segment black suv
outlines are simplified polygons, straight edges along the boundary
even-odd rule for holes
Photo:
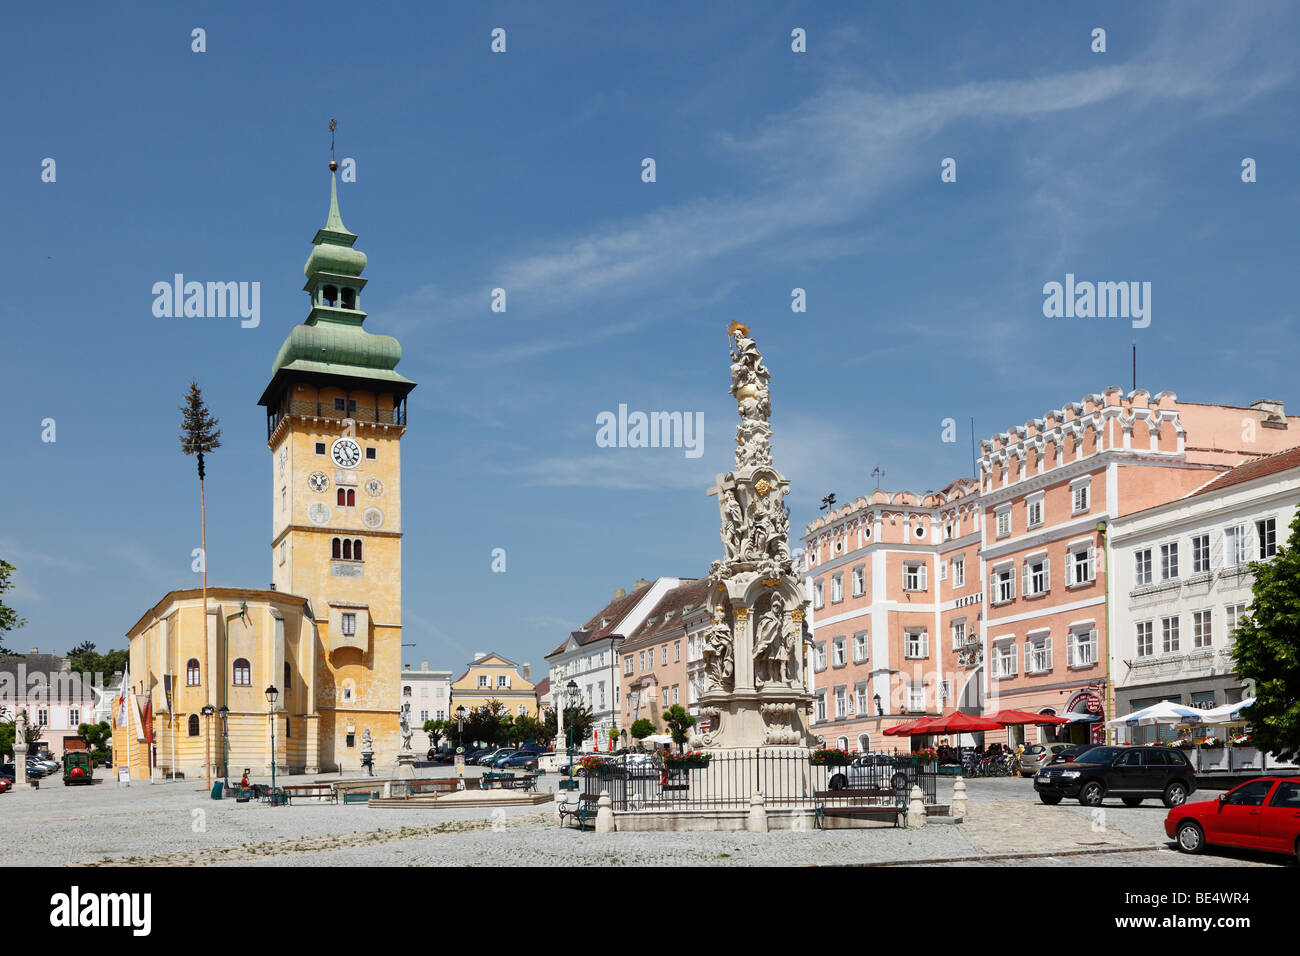
[[[1197,789],[1195,773],[1185,756],[1178,750],[1166,747],[1097,746],[1082,753],[1071,762],[1049,765],[1036,773],[1034,786],[1044,804],[1056,805],[1065,797],[1076,798],[1085,806],[1099,806],[1107,795],[1119,797],[1126,806],[1137,807],[1144,799],[1160,797],[1167,807],[1180,806]]]

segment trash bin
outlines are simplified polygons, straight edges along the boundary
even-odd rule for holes
[[[223,798],[223,781],[216,781],[213,785],[211,793],[211,798],[215,800],[219,800]]]

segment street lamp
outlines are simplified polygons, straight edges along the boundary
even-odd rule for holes
[[[204,739],[205,749],[205,773],[207,790],[211,791],[210,733],[211,729],[211,718],[215,712],[215,708],[210,704],[206,704],[201,709],[201,713],[205,719]]]
[[[879,716],[883,715],[882,706],[882,701],[881,697],[878,693],[874,695],[873,699],[876,715]]]
[[[275,771],[276,767],[275,740],[275,718],[274,713],[279,694],[278,690],[273,684],[265,689],[265,696],[269,706],[269,717],[271,732],[271,790],[275,791]]]
[[[574,714],[581,698],[578,686],[574,680],[570,680],[566,686],[566,701],[570,711],[568,725],[568,754],[570,783],[572,784],[573,772],[573,757],[574,753],[573,740]]]
[[[229,709],[224,703],[219,710],[222,729],[223,770],[224,787],[229,788],[228,773],[228,725]]]
[[[464,790],[464,767],[463,724],[467,712],[465,706],[461,705],[456,709],[457,725],[457,746],[456,767],[458,780],[457,789]]]

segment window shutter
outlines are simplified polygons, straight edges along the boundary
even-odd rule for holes
[[[939,580],[942,582],[947,579],[948,562],[940,562],[938,566],[939,570]]]
[[[1044,556],[1043,563],[1044,591],[1050,591],[1050,583],[1051,579],[1050,572],[1050,558]]]
[[[1094,579],[1100,577],[1096,565],[1096,554],[1095,547],[1090,545],[1088,549],[1088,564],[1090,579]]]
[[[928,574],[928,564],[923,564],[919,566],[919,584],[920,590],[926,590],[928,587],[928,582],[927,578]]]
[[[1016,595],[1016,570],[1013,565],[1010,570],[1010,582],[1011,584],[1010,595],[1013,600]]]

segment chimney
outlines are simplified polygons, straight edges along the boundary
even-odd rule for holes
[[[1261,424],[1267,427],[1287,428],[1287,422],[1282,401],[1263,399],[1251,402],[1250,408],[1260,411],[1263,416]]]
[[[31,647],[29,653],[33,655],[35,655],[39,653],[39,651],[37,647]]]
[[[614,600],[619,600],[624,598],[628,595],[626,589],[622,588],[616,588],[614,594]]]
[[[653,582],[642,578],[639,578],[634,582],[632,590],[635,591],[648,586]]]
[[[529,662],[524,662],[522,666],[522,673],[525,681],[531,682],[531,666]]]
[[[405,665],[404,663],[404,670],[406,671],[410,671],[411,667],[410,663],[406,663]]]

